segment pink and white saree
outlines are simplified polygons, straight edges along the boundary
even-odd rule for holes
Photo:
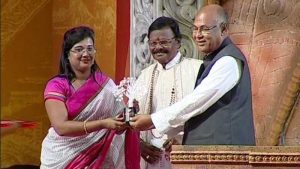
[[[139,160],[140,156],[139,149],[139,138],[138,134],[130,129],[119,135],[113,130],[104,129],[84,135],[72,137],[58,135],[51,126],[42,144],[41,161],[41,168],[56,168],[70,168],[74,169],[89,168],[94,169],[98,168],[105,169],[135,169],[139,168]],[[100,73],[96,73],[94,78],[92,77],[86,81],[86,83],[76,91],[73,88],[64,77],[56,77],[49,81],[46,87],[44,95],[45,99],[56,99],[65,102],[69,115],[69,120],[81,121],[103,119],[110,117],[115,117],[123,111],[124,104],[120,102],[117,102],[113,95],[113,91],[117,88],[112,80]]]

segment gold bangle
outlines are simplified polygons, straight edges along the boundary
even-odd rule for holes
[[[83,127],[86,135],[87,134],[89,133],[87,129],[86,122],[87,124],[87,120],[86,119],[83,123]]]

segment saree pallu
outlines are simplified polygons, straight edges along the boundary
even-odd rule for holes
[[[72,136],[61,136],[56,133],[53,127],[51,127],[42,144],[41,161],[41,169],[52,168],[58,169],[63,168],[89,168],[94,169],[98,168],[105,169],[138,169],[140,156],[139,149],[139,144],[138,134],[132,130],[128,130],[121,134],[116,134],[116,131],[112,130],[104,129],[84,135],[71,137]],[[113,81],[107,78],[100,86],[91,80],[89,80],[66,101],[69,117],[75,121],[79,121],[103,119],[111,117],[115,117],[124,109],[124,104],[120,102],[117,102],[112,93],[116,87]]]

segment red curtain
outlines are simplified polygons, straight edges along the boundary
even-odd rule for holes
[[[129,60],[130,62],[129,54],[130,50],[129,46],[130,38],[130,0],[117,0],[117,7],[116,5],[117,11],[117,19],[116,40],[116,69],[115,80],[117,84],[118,84],[120,80],[122,80],[124,76],[129,76],[130,72],[130,67]]]

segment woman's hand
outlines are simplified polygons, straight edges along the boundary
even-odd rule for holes
[[[121,121],[124,119],[121,117],[116,117],[114,118],[110,118],[104,119],[102,120],[103,124],[103,128],[111,129],[120,131],[125,129],[127,127],[125,123],[126,122]]]

